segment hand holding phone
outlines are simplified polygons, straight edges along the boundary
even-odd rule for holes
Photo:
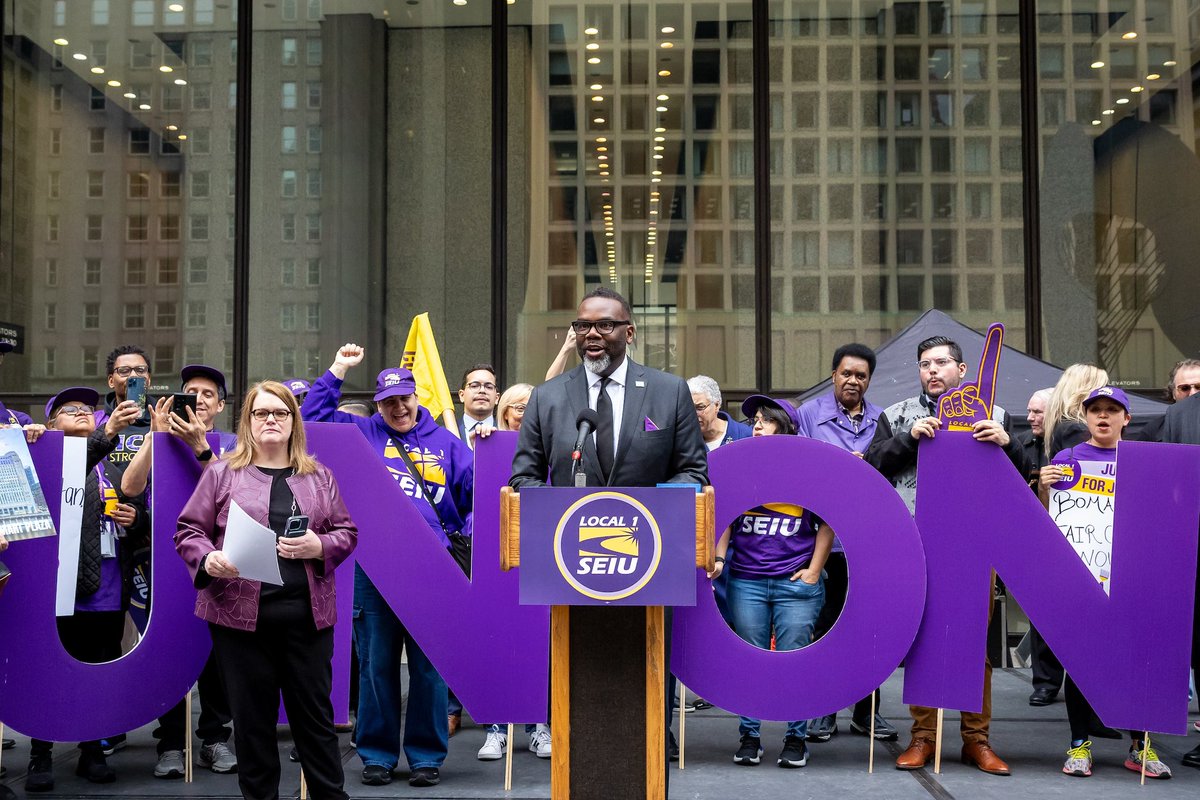
[[[145,410],[146,398],[147,377],[139,376],[130,376],[126,381],[126,399],[135,402],[141,410]]]

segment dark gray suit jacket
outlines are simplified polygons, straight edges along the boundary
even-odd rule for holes
[[[681,378],[629,361],[621,427],[614,464],[607,486],[653,486],[661,482],[708,484],[706,451],[689,390]],[[510,486],[516,489],[541,485],[572,486],[571,453],[577,435],[576,422],[579,412],[588,406],[588,381],[582,364],[533,390],[521,425],[518,449],[514,457]],[[582,453],[588,486],[604,486],[592,437],[587,438]],[[659,430],[647,430],[647,418]]]
[[[1200,395],[1193,395],[1172,405],[1166,410],[1162,425],[1160,441],[1164,442],[1188,444],[1200,444]]]

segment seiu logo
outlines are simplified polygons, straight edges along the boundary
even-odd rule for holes
[[[740,533],[770,536],[776,535],[787,536],[793,536],[799,533],[802,527],[802,518],[785,519],[777,517],[754,516],[746,515],[743,519]]]
[[[424,495],[419,486],[411,475],[407,474],[403,474],[392,471],[403,492],[408,496],[414,499],[424,499]],[[445,494],[445,487],[428,484],[425,485],[429,491],[430,495],[433,499],[434,504],[440,503]]]
[[[615,574],[628,575],[632,574],[636,571],[638,564],[638,557],[613,557],[609,556],[593,557],[580,557],[578,575],[611,575]]]
[[[627,525],[623,516],[592,516],[579,517],[579,562],[578,575],[628,575],[635,573],[638,563],[639,545],[636,535],[639,517],[634,516],[632,525]]]

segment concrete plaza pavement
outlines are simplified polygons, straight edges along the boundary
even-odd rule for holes
[[[875,773],[868,774],[868,741],[848,732],[848,713],[839,715],[839,735],[827,743],[810,745],[810,764],[804,769],[779,769],[775,764],[785,724],[764,723],[764,761],[757,767],[739,767],[731,762],[738,743],[737,718],[717,708],[686,714],[685,769],[671,771],[672,800],[747,798],[880,798],[1007,800],[1018,797],[1095,799],[1144,797],[1160,800],[1200,797],[1200,770],[1180,766],[1181,755],[1200,743],[1200,734],[1191,728],[1189,737],[1152,737],[1153,745],[1175,773],[1173,779],[1139,785],[1139,775],[1122,767],[1129,740],[1094,742],[1095,767],[1091,779],[1070,778],[1060,773],[1068,738],[1063,702],[1040,708],[1028,706],[1029,670],[999,669],[994,672],[992,742],[997,751],[1014,769],[1011,777],[990,776],[959,763],[958,714],[947,711],[941,775],[931,767],[911,773],[895,770],[893,760],[907,742],[908,711],[900,702],[902,670],[893,675],[884,688],[883,713],[902,730],[900,742],[875,745]],[[480,762],[475,757],[486,733],[482,727],[468,726],[452,739],[440,786],[422,789],[409,788],[402,765],[393,783],[384,787],[362,786],[360,763],[345,733],[341,737],[349,794],[354,798],[506,798],[510,800],[539,800],[550,797],[550,761],[538,759],[526,749],[527,737],[516,727],[512,792],[503,792],[504,761]],[[148,725],[129,736],[129,746],[109,759],[119,775],[117,782],[100,787],[73,775],[77,750],[63,743],[55,747],[55,792],[34,796],[50,798],[220,799],[240,797],[235,776],[215,775],[197,766],[193,783],[154,779],[155,744]],[[18,747],[2,754],[9,773],[4,783],[24,798],[23,782],[28,755],[28,740],[18,736]],[[281,729],[280,751],[283,768],[281,798],[298,798],[299,767],[286,760],[291,743],[286,729]],[[1193,702],[1188,725],[1200,718]]]

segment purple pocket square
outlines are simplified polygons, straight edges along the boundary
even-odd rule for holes
[[[646,417],[644,423],[644,429],[646,432],[655,431],[659,430],[658,426],[648,417]]]

